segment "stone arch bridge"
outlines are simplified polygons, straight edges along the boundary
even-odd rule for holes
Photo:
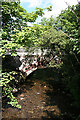
[[[11,56],[9,52],[7,50],[7,53],[5,59],[2,60],[2,70],[5,71],[6,69],[11,70],[19,70],[23,72],[28,72],[28,70],[30,75],[32,69],[32,71],[33,71],[37,69],[40,65],[45,66],[46,66],[47,62],[48,64],[49,62],[52,58],[51,56],[50,58],[50,52],[52,52],[48,49],[49,50],[45,49],[43,51],[40,49],[35,50],[31,52],[26,52],[25,49],[18,49],[17,52],[17,56]]]

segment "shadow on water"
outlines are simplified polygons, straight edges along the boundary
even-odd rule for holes
[[[70,95],[69,91],[66,91],[65,86],[61,81],[60,78],[59,70],[54,68],[41,68],[35,71],[26,78],[25,81],[21,82],[19,86],[16,87],[20,87],[20,90],[15,94],[14,94],[16,97],[24,93],[27,97],[21,104],[25,103],[23,104],[26,106],[23,106],[21,112],[23,112],[25,116],[27,116],[29,119],[30,117],[33,118],[35,120],[39,120],[37,119],[44,120],[48,120],[46,119],[55,120],[76,120],[76,116],[78,115],[79,111],[75,108],[72,105],[73,100],[71,95]],[[12,106],[6,105],[6,101],[5,104],[4,103],[3,108],[7,110],[7,108],[11,107]],[[41,103],[42,101],[45,102],[45,105],[44,105]],[[24,118],[24,115],[22,119],[27,120],[27,118]],[[35,94],[37,93],[37,91],[42,93]],[[15,114],[18,114],[18,110],[16,110],[17,113]],[[40,97],[43,97],[43,100],[41,101],[42,98]],[[36,116],[38,117],[39,115],[39,118],[36,118]],[[19,113],[19,115],[21,114],[23,113]],[[45,91],[44,93],[42,92]],[[45,115],[42,114],[44,113]],[[34,86],[36,85],[36,87]],[[44,95],[45,93],[45,97]],[[33,112],[32,110],[33,108]],[[35,82],[35,85],[34,84]],[[41,86],[38,86],[39,85]],[[38,108],[39,107],[41,108]],[[29,112],[31,113],[28,113]]]
[[[64,84],[63,83],[60,79],[60,75],[58,73],[58,77],[55,70],[54,76],[52,81],[51,78],[48,78],[47,83],[50,84],[48,85],[52,87],[52,90],[47,90],[46,93],[47,97],[48,95],[48,99],[46,99],[46,106],[52,106],[53,110],[49,111],[47,110],[45,111],[50,118],[57,120],[76,120],[77,116],[79,115],[79,111],[80,111],[78,108],[74,107],[73,103],[74,101],[73,97],[72,96],[68,90],[66,89],[66,85]]]
[[[72,103],[73,103],[74,99],[73,101],[73,98],[70,93],[66,88],[66,85],[62,83],[61,79],[60,81],[60,77],[61,77],[58,69],[54,68],[46,68],[42,69],[38,69],[33,75],[32,79],[38,78],[36,79],[40,80],[39,79],[46,82],[48,84],[49,88],[50,89],[46,90],[46,93],[45,93],[47,97],[45,103],[46,101],[46,103],[45,107],[48,108],[43,111],[48,115],[46,117],[42,117],[43,120],[47,119],[48,118],[56,120],[76,120],[76,116],[77,117],[79,113],[79,109],[75,108]]]

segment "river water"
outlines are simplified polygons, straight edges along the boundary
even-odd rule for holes
[[[36,119],[45,120],[46,118],[50,118],[52,120],[75,120],[77,115],[77,111],[72,105],[73,100],[70,94],[64,90],[64,85],[60,82],[59,78],[58,71],[52,68],[41,68],[43,69],[39,69],[34,72],[29,76],[26,78],[24,82],[20,84],[20,92],[16,93],[15,96],[19,103],[22,107],[21,109],[18,109],[10,106],[6,104],[6,99],[3,99],[3,105],[2,112],[3,118],[5,118],[7,120],[16,120],[21,119],[23,120],[32,118]]]

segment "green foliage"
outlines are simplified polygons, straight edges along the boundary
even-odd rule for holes
[[[47,11],[52,11],[52,5],[51,5],[45,9],[49,10]]]
[[[44,18],[42,19],[40,24],[39,25],[35,24],[31,27],[27,26],[27,22],[35,22],[35,20],[39,17],[37,16],[42,16],[44,13],[42,8],[36,8],[35,12],[29,13],[23,8],[21,7],[19,2],[2,2],[2,41],[0,44],[1,45],[0,52],[1,50],[0,55],[5,58],[6,52],[8,49],[12,56],[17,55],[15,50],[16,50],[21,47],[26,47],[27,51],[29,47],[30,48],[34,48],[35,49],[36,47],[45,48],[51,49],[51,54],[58,57],[58,61],[54,60],[50,65],[56,67],[61,70],[61,73],[63,81],[66,83],[68,88],[72,94],[75,100],[75,104],[76,102],[78,106],[79,104],[80,99],[79,92],[80,88],[78,87],[79,81],[79,75],[80,69],[79,71],[80,61],[80,23],[79,21],[80,17],[80,13],[79,8],[80,10],[80,4],[78,4],[75,6],[70,6],[59,15],[55,21],[52,16],[48,19]],[[9,84],[11,83],[10,82],[15,80],[15,78],[13,74],[15,74],[15,72],[10,73],[6,72],[4,73],[2,73],[2,78],[0,84],[3,88],[3,95],[7,95],[7,96],[10,100],[8,103],[19,108],[21,107],[18,103],[16,99],[14,97],[12,93],[12,89],[13,89]],[[47,7],[49,8],[44,8],[50,11],[52,10],[52,6]]]
[[[7,99],[8,98],[12,101],[8,102],[8,104],[12,104],[11,105],[20,109],[21,107],[21,105],[19,105],[17,100],[13,95],[10,91],[10,93],[11,94],[7,95]]]
[[[14,71],[13,71],[8,73],[6,72],[2,73],[2,77],[0,82],[0,86],[6,86],[11,80],[15,79],[15,77],[11,75],[14,74],[12,75],[18,74]]]
[[[37,16],[41,16],[45,13],[43,13],[43,9],[39,8],[37,8],[35,12],[30,13],[26,13],[28,12],[23,8],[20,6],[20,2],[2,2],[2,41],[0,43],[1,48],[0,49],[0,56],[5,57],[7,51],[9,51],[10,54],[11,52],[11,56],[16,56],[17,54],[16,55],[16,50],[21,47],[26,46],[30,47],[31,43],[33,46],[33,41],[36,41],[37,37],[36,33],[39,34],[41,33],[37,33],[37,28],[39,27],[36,27],[36,31],[34,28],[31,28],[27,26],[27,22],[35,22],[35,20],[39,17]],[[12,71],[13,72],[5,72],[3,73],[2,71],[2,77],[0,83],[0,87],[1,85],[3,89],[2,94],[4,96],[6,95],[9,100],[11,100],[7,103],[10,104],[15,107],[21,108],[21,106],[19,105],[12,92],[14,88],[14,86],[12,88],[10,85],[10,83],[15,80],[15,78],[14,74],[16,74],[16,73]],[[14,84],[14,82],[13,82],[13,86]]]
[[[48,19],[46,18],[42,18],[40,24],[45,26],[49,26],[52,27],[54,25],[55,21],[53,17],[52,16]]]
[[[58,16],[56,21],[55,23],[55,27],[59,28],[57,29],[63,31],[64,31],[65,34],[64,34],[67,38],[68,42],[65,41],[66,43],[64,47],[64,53],[65,53],[63,57],[62,56],[63,60],[63,64],[61,68],[62,79],[64,83],[65,82],[67,86],[67,89],[71,91],[70,92],[72,95],[75,101],[74,104],[77,108],[78,107],[80,106],[80,96],[79,92],[80,90],[79,86],[80,82],[79,80],[80,76],[79,72],[80,73],[79,67],[80,65],[80,41],[79,26],[80,22],[79,21],[80,17],[80,13],[79,8],[80,10],[80,4],[75,5],[77,6],[69,6],[66,10],[62,11],[62,13]],[[64,41],[62,43],[64,46]]]
[[[66,33],[65,36],[66,34],[69,39],[70,37],[70,40],[69,40],[71,44],[72,48],[70,49],[74,52],[77,52],[79,55],[80,51],[80,37],[79,30],[80,26],[79,28],[80,24],[79,26],[80,22],[79,21],[80,17],[79,19],[80,13],[79,8],[80,10],[80,4],[75,5],[77,6],[71,6],[73,7],[69,6],[66,10],[62,11],[62,12],[58,17],[56,23],[56,25],[55,26],[59,28],[65,32]]]
[[[13,51],[25,45],[26,41],[27,41],[27,43],[29,43],[32,41],[28,39],[28,41],[27,40],[27,38],[25,41],[25,38],[21,38],[24,36],[25,28],[27,28],[27,22],[35,22],[35,20],[39,17],[37,16],[42,16],[44,14],[43,9],[39,8],[36,8],[36,11],[31,13],[27,13],[27,11],[23,8],[21,7],[19,2],[2,2],[2,40],[1,45],[2,47],[0,49],[1,51],[0,55],[4,57],[5,57],[6,53],[7,50],[11,50],[8,52],[10,52],[12,56],[17,54],[16,53],[16,52]],[[30,34],[31,36],[33,32],[28,30],[31,28],[27,29],[27,31],[30,31],[27,34],[27,35],[29,39]],[[19,37],[19,38],[17,41],[16,35],[20,36]]]
[[[1,48],[0,49],[0,56],[5,57],[7,50],[12,55],[10,56],[15,56],[17,55],[16,51],[17,49],[22,47],[26,47],[27,51],[29,47],[34,47],[38,46],[39,39],[38,41],[38,39],[42,34],[45,29],[48,29],[42,26],[36,25],[32,26],[34,27],[29,27],[27,26],[27,22],[35,22],[35,20],[39,17],[37,16],[42,16],[44,13],[42,8],[36,8],[35,12],[29,13],[23,8],[20,6],[20,2],[2,2],[2,11],[1,9],[2,13],[2,41],[0,43]],[[2,93],[4,97],[5,95],[11,100],[7,103],[10,104],[15,107],[21,108],[21,107],[18,103],[14,96],[13,95],[12,90],[13,92],[14,87],[11,87],[10,85],[12,81],[16,81],[15,80],[15,76],[14,75],[12,75],[16,73],[12,71],[12,73],[10,72],[5,72],[3,73],[2,71],[2,77],[0,82],[0,86],[4,87],[3,88],[3,92]],[[47,9],[51,11],[52,6],[51,8],[51,6]],[[14,86],[14,82],[13,83]]]
[[[75,5],[77,6],[73,6],[71,7],[69,6],[66,10],[62,11],[62,12],[57,18],[55,22],[53,18],[53,22],[49,19],[43,18],[45,19],[42,19],[40,24],[47,27],[48,25],[48,29],[44,31],[42,36],[39,40],[41,44],[39,44],[43,47],[47,47],[52,50],[52,54],[55,55],[57,55],[58,58],[61,58],[60,64],[58,59],[58,61],[54,60],[50,62],[50,66],[53,66],[59,69],[60,69],[62,77],[63,82],[66,83],[67,89],[69,90],[73,97],[75,101],[74,104],[77,108],[78,107],[80,106],[80,96],[79,92],[80,90],[79,86],[80,82],[79,83],[80,73],[79,75],[80,71],[79,67],[80,65],[80,35],[79,26],[80,22],[79,21],[80,13],[79,8],[80,10],[80,4]]]
[[[2,73],[2,77],[0,83],[0,88],[1,86],[3,90],[2,91],[3,98],[4,96],[8,96],[6,97],[8,98],[10,102],[7,103],[10,104],[15,107],[20,108],[22,107],[18,104],[18,103],[17,99],[14,97],[12,92],[14,88],[10,86],[10,82],[13,81],[15,81],[15,75],[18,74],[14,71],[10,71],[12,72],[6,72]]]
[[[36,8],[37,12],[36,10],[36,14],[40,15],[41,16],[45,15],[44,14],[43,9],[39,8]]]
[[[67,88],[70,92],[72,95],[74,99],[74,104],[77,108],[78,107],[80,106],[80,94],[79,93],[80,89],[79,84],[80,84],[79,77],[80,79],[80,75],[79,72],[80,74],[79,65],[75,58],[74,54],[67,54],[64,58],[63,64],[61,69],[62,79],[64,83],[66,83]]]
[[[29,48],[34,47],[39,47],[39,43],[40,45],[39,37],[40,39],[43,33],[47,28],[44,26],[42,26],[34,24],[34,26],[32,27],[27,27],[23,28],[26,29],[22,31],[18,31],[15,36],[17,37],[15,39],[16,43],[17,43],[27,48],[28,48],[31,47]]]

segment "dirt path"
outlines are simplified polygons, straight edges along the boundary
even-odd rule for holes
[[[22,84],[21,87],[21,92],[17,94],[16,93],[16,98],[17,98],[19,103],[22,107],[21,110],[19,110],[16,108],[9,107],[7,108],[6,109],[7,105],[3,109],[3,118],[6,118],[8,120],[17,120],[19,118],[23,118],[25,120],[25,118],[30,119],[30,118],[34,118],[34,120],[35,120],[35,118],[43,120],[43,119],[45,120],[47,118],[51,118],[51,120],[75,120],[75,114],[76,112],[71,103],[72,101],[70,94],[65,93],[65,91],[63,91],[62,86],[58,84],[49,85],[48,83],[44,82],[41,81],[37,79],[32,81],[29,79],[28,78],[26,84]],[[50,78],[52,77],[48,78],[50,80],[53,78]]]

